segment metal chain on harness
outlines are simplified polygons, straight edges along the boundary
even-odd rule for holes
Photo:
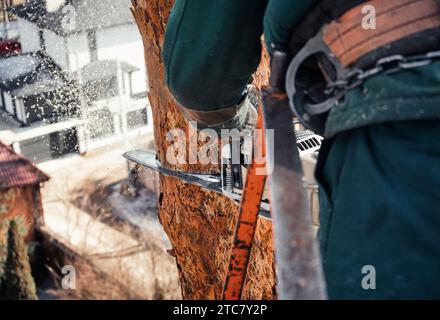
[[[368,69],[352,68],[345,68],[323,40],[322,29],[317,35],[309,40],[306,44],[295,56],[291,61],[285,74],[285,87],[288,95],[291,108],[300,122],[307,128],[319,134],[323,134],[328,113],[334,106],[340,103],[348,91],[362,86],[366,80],[381,74],[393,74],[402,71],[415,69],[429,65],[436,61],[440,61],[440,51],[431,51],[424,54],[410,55],[393,55],[379,59],[373,67]],[[324,64],[330,66],[334,69],[334,75],[328,74],[325,78],[326,82],[322,88],[321,94],[316,96],[316,92],[310,91],[306,89],[297,82],[297,78],[300,68],[307,59],[318,54],[322,55],[327,59]],[[325,72],[328,67],[321,71]]]
[[[374,76],[382,74],[390,75],[402,71],[415,69],[429,65],[435,61],[440,59],[440,51],[433,51],[425,54],[413,55],[414,56],[393,55],[379,59],[373,68],[364,70],[360,69],[355,69],[349,72],[343,79],[339,79],[335,81],[330,81],[327,85],[327,90],[325,90],[325,94],[332,96],[337,96],[342,97],[341,93],[344,94],[348,91],[361,86],[365,81]]]

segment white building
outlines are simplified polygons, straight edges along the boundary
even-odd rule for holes
[[[130,11],[131,0],[48,0],[47,4],[42,0],[32,0],[14,8],[13,11],[18,17],[17,21],[20,34],[23,53],[36,51],[44,49],[64,71],[75,71],[93,61],[98,60],[117,60],[133,65],[139,69],[133,75],[133,89],[135,93],[147,92],[147,84],[143,44],[138,30]]]
[[[10,56],[0,60],[0,139],[4,140],[7,135],[7,144],[12,144],[15,150],[37,161],[44,161],[67,153],[79,151],[78,134],[85,129],[81,124],[77,99],[70,93],[75,91],[76,86],[56,64],[50,57],[45,56],[43,52],[36,52]]]
[[[17,23],[23,55],[33,55],[37,52],[41,52],[52,60],[65,73],[78,83],[80,90],[75,90],[80,108],[80,119],[86,121],[86,129],[84,135],[83,151],[109,142],[152,131],[150,107],[146,96],[148,90],[142,40],[130,11],[131,0],[30,0],[10,9],[17,17]]]

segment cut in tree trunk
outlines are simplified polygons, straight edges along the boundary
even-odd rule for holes
[[[180,277],[183,299],[220,299],[225,276],[238,213],[238,206],[223,196],[183,183],[175,178],[160,176],[160,191],[158,199],[158,212],[160,220],[173,246]],[[163,165],[175,170],[199,173],[219,173],[219,165],[184,164],[171,166],[166,160],[166,150],[173,143],[166,140],[167,133],[172,129],[181,128],[189,135],[188,125],[168,90],[164,81],[164,68],[162,58],[162,46],[166,24],[173,2],[169,0],[132,0],[132,11],[143,39],[149,83],[149,99],[152,109],[156,147],[158,158]],[[259,219],[243,294],[243,299],[275,299],[275,265],[273,251],[272,224],[269,219]],[[263,63],[255,77],[257,85],[267,81],[269,68],[267,54],[264,54]],[[189,139],[196,139],[192,135]]]

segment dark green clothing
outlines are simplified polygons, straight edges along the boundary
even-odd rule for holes
[[[369,80],[365,83],[363,88],[350,91],[346,96],[344,101],[339,105],[332,109],[326,123],[326,137],[333,136],[339,132],[371,124],[393,121],[440,119],[440,62],[435,63],[421,68],[405,71],[392,75],[383,75],[377,76]]]
[[[261,43],[260,38],[263,31],[263,17],[266,1],[244,0],[237,1],[223,0],[176,0],[167,27],[163,49],[163,55],[165,67],[165,79],[169,88],[178,102],[187,108],[202,111],[211,111],[233,106],[241,100],[244,89],[258,66],[261,54]]]
[[[291,26],[314,4],[317,0],[299,1],[270,0],[246,0],[232,1],[228,0],[176,0],[168,22],[163,49],[163,56],[165,67],[165,79],[168,86],[177,101],[184,107],[200,111],[210,111],[230,107],[236,104],[241,100],[244,91],[260,61],[261,53],[261,38],[263,31],[263,20],[264,14],[265,40],[270,50],[274,47],[281,49],[285,49],[288,43]],[[287,16],[286,12],[293,13]]]
[[[317,174],[321,187],[320,197],[322,226],[320,236],[325,262],[325,270],[330,298],[440,298],[440,279],[438,274],[440,255],[438,248],[440,225],[438,207],[440,185],[440,121],[421,121],[431,119],[440,119],[440,62],[426,67],[389,76],[381,75],[368,80],[364,88],[351,91],[343,103],[331,110],[326,127],[327,140],[321,151]],[[244,90],[260,60],[260,39],[264,25],[265,40],[269,50],[287,48],[291,32],[302,17],[318,1],[268,0],[176,0],[167,29],[164,46],[165,79],[177,101],[187,108],[202,111],[218,110],[237,104],[242,98]],[[373,265],[377,272],[377,289],[368,291],[361,289],[362,269],[363,265]]]
[[[318,1],[316,0],[288,1],[290,0],[270,0],[266,9],[264,17],[264,35],[266,47],[270,55],[274,49],[282,51],[286,51],[288,50],[293,28],[297,25],[302,18]]]
[[[330,299],[367,299],[440,298],[440,211],[439,207],[440,193],[440,121],[412,121],[373,125],[338,134],[335,138],[325,141],[321,150],[316,175],[321,187],[319,192],[320,202],[321,226],[319,235]],[[361,272],[363,265],[373,265],[376,269],[376,290],[362,290],[361,281],[364,276]]]

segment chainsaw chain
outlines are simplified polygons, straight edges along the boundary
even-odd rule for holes
[[[355,69],[349,72],[346,77],[328,83],[325,93],[330,96],[341,97],[348,91],[358,87],[362,86],[365,81],[374,76],[382,74],[390,75],[401,71],[415,69],[429,65],[435,61],[440,59],[440,51],[433,51],[425,54],[409,56],[399,55],[393,55],[379,59],[373,68],[362,70],[364,69]]]

